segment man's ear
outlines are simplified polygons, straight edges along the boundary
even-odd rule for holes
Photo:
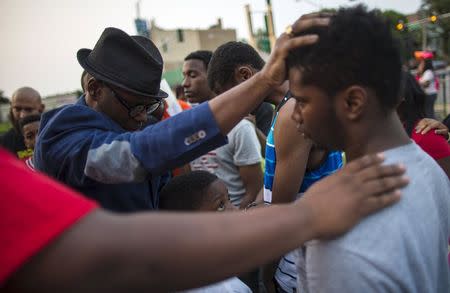
[[[45,109],[45,104],[41,103],[40,110],[39,108],[39,113],[43,113]]]
[[[93,100],[98,101],[98,99],[100,95],[100,91],[102,90],[101,84],[102,83],[95,79],[96,78],[91,77],[88,81],[87,87],[87,91],[89,95]]]
[[[359,86],[350,86],[345,90],[337,95],[342,95],[340,98],[342,102],[341,104],[343,107],[344,112],[344,116],[348,119],[353,121],[361,119],[362,116],[366,110],[368,106],[368,94],[367,90],[363,87]]]
[[[247,65],[242,65],[244,66],[239,66],[235,71],[235,80],[239,83],[249,79],[250,78],[254,75],[253,71],[251,67]]]

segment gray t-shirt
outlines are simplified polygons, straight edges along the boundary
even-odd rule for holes
[[[225,280],[224,281],[203,287],[184,291],[180,291],[180,292],[187,293],[252,293],[251,289],[236,277],[232,277],[232,278]]]
[[[386,163],[400,162],[405,164],[410,182],[408,186],[402,190],[402,198],[398,203],[368,217],[345,235],[333,241],[311,241],[298,251],[298,292],[415,292],[419,293],[430,292],[449,292],[449,265],[447,261],[450,205],[450,183],[448,178],[434,160],[425,153],[414,142],[407,145],[385,151]]]
[[[214,174],[224,182],[228,189],[231,202],[235,205],[239,206],[246,191],[239,172],[239,167],[260,163],[261,159],[261,147],[257,138],[254,125],[249,121],[244,119],[237,124],[228,134],[228,144],[206,154],[193,161],[190,165],[192,170],[203,170],[208,171]]]

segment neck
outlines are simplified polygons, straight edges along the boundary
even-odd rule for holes
[[[356,138],[344,148],[348,160],[350,161],[367,154],[381,152],[393,148],[408,144],[410,140],[396,112],[392,112],[382,119],[378,118],[372,118],[371,121],[376,121],[367,127],[362,127],[352,132],[351,137]],[[362,125],[365,122],[361,122]]]

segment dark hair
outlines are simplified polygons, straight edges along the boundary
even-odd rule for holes
[[[225,84],[232,78],[235,68],[241,65],[250,65],[258,71],[262,69],[265,63],[264,61],[255,49],[249,45],[241,42],[231,41],[220,46],[215,50],[210,63],[207,77],[209,86],[212,90],[216,84],[223,86]]]
[[[192,171],[192,172],[173,178],[169,183],[162,188],[160,195],[160,203],[159,205],[160,209],[173,210],[183,210],[188,211],[197,210],[201,205],[206,195],[206,190],[214,181],[219,180],[217,176],[206,171]]]
[[[20,131],[23,132],[23,127],[28,124],[41,120],[41,115],[39,114],[32,114],[34,115],[29,115],[24,117],[20,119],[19,120],[18,124],[19,122]]]
[[[425,72],[427,70],[431,70],[433,71],[434,69],[433,64],[431,59],[425,59],[424,62],[424,67],[423,71]]]
[[[191,53],[185,57],[184,61],[186,61],[194,59],[202,61],[205,67],[205,70],[208,70],[209,64],[213,53],[211,52],[213,51],[205,50],[199,50]]]
[[[319,38],[318,42],[310,46],[301,47],[292,51],[288,58],[288,68],[297,67],[302,69],[302,84],[316,85],[332,97],[340,91],[352,85],[358,85],[365,86],[374,91],[383,109],[395,109],[398,103],[401,78],[401,59],[398,44],[393,37],[388,23],[377,10],[368,11],[364,5],[360,5],[350,8],[340,8],[335,15],[331,17],[329,27],[313,28],[301,34],[317,34]]]
[[[424,112],[424,107],[425,103],[426,95],[418,83],[412,75],[404,71],[403,76],[403,84],[402,88],[401,95],[404,98],[398,107],[397,111],[400,117],[409,136],[411,136],[414,126],[419,120],[425,117]]]

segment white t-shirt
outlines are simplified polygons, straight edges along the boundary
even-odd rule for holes
[[[419,80],[421,84],[425,82],[429,82],[429,84],[427,87],[423,87],[424,90],[427,95],[437,94],[437,90],[435,81],[435,77],[433,71],[428,69],[429,70],[426,70],[420,78],[420,80]]]
[[[204,170],[213,173],[224,182],[228,189],[231,201],[234,205],[239,206],[246,191],[239,172],[239,167],[253,165],[261,162],[261,147],[257,138],[254,125],[249,121],[244,119],[233,128],[228,135],[228,144],[206,154],[191,162],[191,170]]]

